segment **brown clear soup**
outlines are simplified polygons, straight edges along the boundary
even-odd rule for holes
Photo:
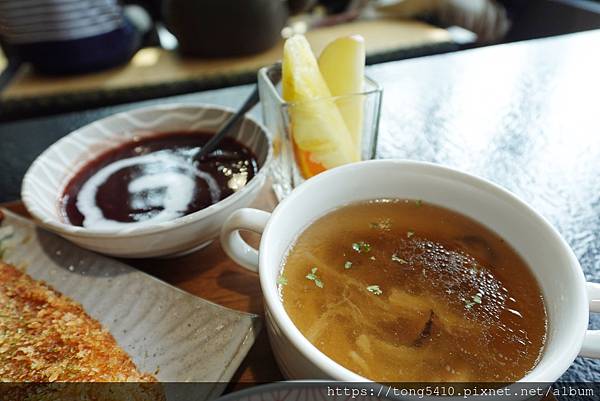
[[[525,376],[537,363],[545,343],[547,318],[541,290],[525,262],[502,238],[472,219],[447,209],[416,200],[377,200],[345,206],[321,217],[302,232],[289,250],[282,267],[280,291],[286,311],[303,335],[320,350],[338,363],[360,375],[376,381],[395,382],[513,382]]]

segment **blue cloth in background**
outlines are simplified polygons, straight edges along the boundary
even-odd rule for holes
[[[11,53],[22,61],[32,63],[36,70],[45,74],[59,75],[87,73],[117,66],[128,62],[141,45],[141,34],[125,16],[122,26],[112,31],[94,36],[71,40],[41,42],[15,45],[11,45]]]

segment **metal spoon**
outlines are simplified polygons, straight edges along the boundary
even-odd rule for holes
[[[234,125],[252,108],[259,102],[259,96],[258,87],[256,86],[251,95],[247,99],[243,105],[226,123],[200,150],[194,157],[194,161],[200,161],[207,155],[217,147],[222,140],[229,132]]]
[[[241,118],[259,102],[259,96],[258,85],[256,85],[253,91],[242,106],[225,124],[200,150],[194,157],[194,161],[201,162],[203,158],[216,148],[223,139]],[[275,86],[281,78],[281,68],[274,68],[270,70],[269,78]]]

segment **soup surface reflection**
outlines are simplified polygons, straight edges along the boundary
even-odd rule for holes
[[[461,214],[417,200],[377,200],[345,206],[322,217],[305,229],[290,248],[284,262],[279,284],[285,309],[299,330],[321,351],[337,362],[360,375],[376,381],[455,381],[466,382],[481,381],[508,382],[520,379],[536,365],[544,345],[546,333],[546,313],[540,288],[523,259],[501,238],[482,225]]]

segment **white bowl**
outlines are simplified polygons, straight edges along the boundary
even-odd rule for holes
[[[253,209],[241,209],[232,214],[223,227],[221,242],[224,249],[238,263],[259,273],[265,304],[268,332],[277,361],[286,377],[297,379],[331,379],[349,382],[368,380],[335,362],[320,351],[304,337],[286,313],[277,288],[276,280],[280,272],[282,261],[289,246],[306,226],[327,212],[351,202],[382,198],[401,198],[420,199],[455,210],[480,222],[505,238],[525,260],[539,283],[543,293],[548,316],[548,335],[541,359],[532,371],[523,378],[521,382],[552,383],[564,373],[578,355],[600,358],[600,331],[587,330],[589,311],[600,312],[600,285],[586,282],[576,257],[566,243],[549,223],[526,204],[507,191],[485,180],[454,170],[433,164],[398,160],[374,160],[347,165],[327,171],[307,181],[293,191],[271,214]],[[239,235],[239,230],[250,230],[262,234],[259,252],[244,242]],[[530,396],[517,396],[513,400],[526,399]]]
[[[211,105],[176,104],[149,107],[121,113],[102,119],[78,129],[53,144],[34,161],[24,177],[21,195],[26,208],[39,224],[84,248],[113,256],[137,258],[178,255],[202,247],[217,237],[224,220],[235,210],[249,205],[257,196],[264,184],[271,157],[271,145],[264,126],[247,117],[241,122],[240,129],[231,136],[252,150],[258,159],[259,171],[244,188],[217,203],[196,212],[174,220],[140,227],[117,229],[109,231],[75,226],[66,222],[60,211],[59,200],[67,183],[88,162],[109,149],[137,138],[149,137],[159,133],[199,130],[204,131],[216,131],[232,114],[233,110]]]

